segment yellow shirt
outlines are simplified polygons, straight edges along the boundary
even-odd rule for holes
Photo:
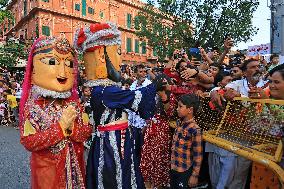
[[[9,104],[10,108],[14,108],[18,106],[16,98],[14,95],[7,95],[7,100]]]

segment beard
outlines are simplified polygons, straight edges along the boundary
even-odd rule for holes
[[[106,50],[105,48],[105,53],[104,51],[106,62],[106,66],[107,70],[108,78],[109,79],[115,82],[120,82],[122,77],[121,76],[120,72],[115,69],[112,63],[107,54]]]

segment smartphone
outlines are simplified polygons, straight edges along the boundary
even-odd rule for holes
[[[197,61],[201,61],[201,56],[200,49],[198,48],[190,48],[189,50],[189,54]]]

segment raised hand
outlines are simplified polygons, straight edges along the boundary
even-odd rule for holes
[[[186,80],[190,80],[192,76],[193,76],[198,73],[198,71],[194,69],[187,68],[187,69],[181,72],[181,77]]]
[[[234,44],[234,42],[230,37],[228,38],[224,41],[224,46],[225,50],[229,51],[233,46]]]

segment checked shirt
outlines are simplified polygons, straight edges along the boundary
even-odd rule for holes
[[[201,130],[193,119],[192,120],[179,124],[175,131],[175,133],[173,137],[172,149],[171,158],[171,169],[176,171],[179,172],[183,172],[187,171],[191,166],[193,170],[192,175],[194,176],[198,176],[199,174],[201,164],[202,160],[202,141]]]

